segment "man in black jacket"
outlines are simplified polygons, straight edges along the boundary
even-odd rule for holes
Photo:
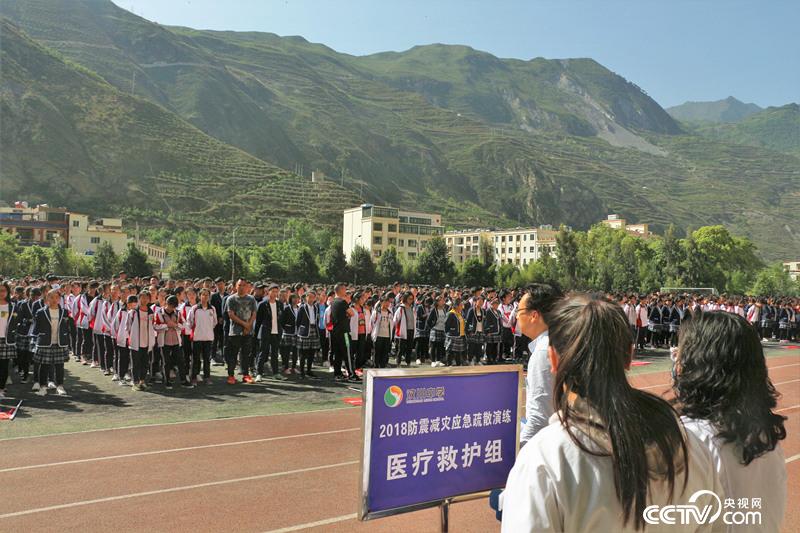
[[[341,365],[343,361],[348,374],[348,378],[353,381],[361,381],[355,374],[350,357],[349,343],[350,317],[353,313],[345,299],[346,293],[346,285],[343,283],[337,283],[335,287],[335,298],[331,306],[331,314],[330,312],[332,326],[331,335],[331,346],[334,356],[334,379],[341,382],[345,379],[342,373]]]
[[[285,376],[279,371],[278,362],[279,345],[281,336],[278,321],[284,305],[278,300],[279,288],[275,283],[268,287],[267,298],[258,305],[256,320],[256,335],[261,344],[256,359],[256,382],[262,382],[265,362],[269,359],[274,380],[286,380]]]

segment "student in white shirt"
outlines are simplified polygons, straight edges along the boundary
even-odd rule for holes
[[[190,327],[189,337],[194,346],[192,351],[193,357],[191,371],[191,382],[200,382],[211,385],[210,371],[212,348],[218,318],[215,309],[210,303],[210,292],[204,288],[200,290],[200,302],[190,308],[188,319]],[[201,363],[203,372],[202,378],[199,376]]]
[[[520,452],[508,479],[502,503],[502,530],[506,533],[520,533],[537,531],[598,532],[647,531],[688,531],[725,530],[722,521],[700,526],[660,525],[646,524],[643,513],[649,505],[686,505],[696,491],[710,490],[724,498],[710,455],[697,438],[684,432],[678,416],[666,401],[645,391],[633,389],[625,373],[633,354],[633,341],[627,318],[619,305],[596,297],[579,295],[562,301],[548,314],[549,356],[554,371],[554,404],[557,410],[546,427],[537,433]],[[696,505],[714,504],[712,495],[700,494]]]
[[[777,393],[770,380],[758,332],[741,315],[717,311],[713,311],[693,317],[682,325],[675,369],[674,385],[678,410],[682,414],[686,429],[697,436],[710,451],[727,496],[738,503],[744,497],[748,502],[755,498],[761,498],[761,522],[757,527],[731,524],[730,531],[780,531],[785,508],[787,493],[787,475],[784,455],[779,442],[786,437],[785,418],[773,411],[777,404]]]

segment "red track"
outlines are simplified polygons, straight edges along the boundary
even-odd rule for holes
[[[289,531],[304,530],[327,531],[438,531],[438,510],[434,509],[363,523],[356,522],[360,408],[345,408],[339,410],[120,429],[0,441],[0,499],[5,502],[0,517],[0,531],[73,531],[90,532],[120,529],[127,531]],[[778,409],[788,418],[789,437],[782,443],[789,472],[789,502],[800,500],[800,360],[796,355],[769,358],[771,378],[783,395]],[[484,499],[451,507],[451,531],[496,531],[500,529]],[[632,383],[658,394],[669,390],[667,372],[633,376]],[[800,523],[800,510],[788,503],[784,530],[795,531]]]

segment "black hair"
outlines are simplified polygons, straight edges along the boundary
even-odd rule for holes
[[[170,295],[170,296],[166,298],[166,302],[165,302],[167,305],[178,306],[179,302],[177,296],[173,295]]]
[[[770,380],[761,342],[757,332],[742,316],[722,311],[714,311],[700,314],[682,323],[679,342],[677,370],[673,386],[679,411],[688,418],[708,420],[716,430],[716,436],[725,442],[734,443],[743,465],[747,465],[760,456],[775,449],[778,441],[786,438],[785,417],[774,413],[779,394]]]
[[[528,295],[524,309],[526,311],[536,311],[541,314],[545,324],[549,324],[548,316],[558,302],[564,296],[558,284],[542,284],[536,283],[527,286],[524,293]]]
[[[687,445],[677,414],[665,400],[646,392],[632,388],[624,371],[630,361],[633,340],[626,316],[618,304],[593,295],[575,295],[559,302],[548,316],[549,340],[559,359],[553,385],[553,402],[562,425],[574,443],[583,451],[593,455],[610,457],[614,479],[615,492],[623,511],[623,525],[633,521],[635,529],[644,529],[643,512],[647,504],[650,481],[656,476],[666,478],[671,496],[674,492],[676,473],[681,469],[684,476],[683,490],[688,482],[688,458]],[[586,415],[575,408],[577,403],[569,399],[572,392],[588,404],[599,417],[607,433],[611,450],[588,448],[576,434],[575,423],[586,423]],[[658,454],[659,474],[653,470],[648,456],[654,451]]]
[[[127,302],[128,304],[133,303],[137,303],[138,301],[138,297],[134,294],[132,294],[127,297]]]

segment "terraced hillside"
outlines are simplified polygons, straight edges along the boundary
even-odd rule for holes
[[[3,148],[1,155],[0,195],[5,201],[21,198],[58,204],[93,213],[113,215],[121,211],[144,225],[178,224],[218,231],[238,225],[258,238],[280,230],[281,221],[288,217],[310,218],[319,223],[337,224],[341,205],[352,205],[359,198],[334,183],[311,184],[309,180],[270,165],[246,153],[210,137],[157,105],[122,93],[90,71],[66,61],[30,39],[5,20],[0,20],[2,73],[0,138]]]
[[[180,117],[226,145],[235,146],[269,166],[321,170],[367,201],[442,211],[447,225],[466,226],[565,223],[583,229],[614,211],[633,221],[651,222],[657,231],[674,222],[680,229],[719,222],[755,240],[766,259],[800,254],[800,235],[796,228],[797,193],[800,189],[800,159],[761,148],[729,144],[691,134],[636,85],[589,59],[519,61],[502,59],[466,47],[437,45],[417,47],[405,52],[353,57],[303,39],[262,33],[218,32],[159,26],[134,15],[105,0],[3,0],[0,11],[42,43],[92,71],[124,93],[145,98]],[[226,192],[207,190],[193,203],[210,212],[225,212]],[[226,176],[219,188],[238,192]]]

